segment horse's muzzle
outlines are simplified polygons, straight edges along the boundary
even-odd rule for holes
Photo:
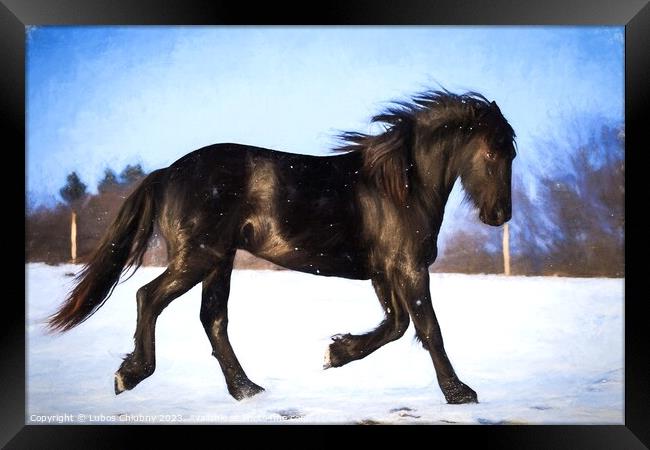
[[[507,211],[503,209],[497,209],[487,215],[482,209],[479,215],[480,220],[484,223],[493,226],[500,226],[502,225],[511,219],[511,210]]]

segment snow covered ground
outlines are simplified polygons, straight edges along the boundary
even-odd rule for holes
[[[430,357],[413,338],[412,324],[403,339],[389,344],[369,356],[341,368],[322,370],[323,356],[332,334],[348,332],[359,333],[375,327],[383,316],[369,282],[320,277],[292,272],[260,271],[234,271],[232,283],[229,328],[232,345],[251,380],[267,389],[264,393],[239,403],[228,395],[222,375],[199,320],[200,290],[198,286],[171,304],[157,321],[157,371],[133,390],[116,397],[113,391],[113,374],[120,364],[122,356],[132,350],[136,316],[135,291],[161,272],[162,268],[141,268],[130,280],[118,286],[104,307],[82,325],[62,335],[46,335],[41,322],[62,301],[74,278],[65,275],[80,267],[27,264],[27,399],[26,423],[231,423],[303,423],[552,424],[623,424],[623,325],[624,287],[622,279],[587,279],[431,274],[433,303],[441,325],[447,351],[459,377],[479,394],[479,405],[447,405],[437,385]]]

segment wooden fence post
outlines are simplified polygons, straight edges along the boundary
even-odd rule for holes
[[[510,269],[510,263],[509,240],[509,224],[505,223],[503,230],[503,246],[504,268],[504,275],[509,276],[511,272]]]

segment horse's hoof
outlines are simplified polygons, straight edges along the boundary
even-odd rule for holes
[[[229,388],[229,392],[233,398],[234,398],[238,401],[248,398],[252,397],[265,391],[265,389],[248,380],[242,382],[238,382],[235,386]]]
[[[118,371],[115,375],[114,382],[114,386],[115,394],[118,395],[127,390],[126,386],[125,386],[123,378],[119,373]]]
[[[328,346],[325,353],[324,360],[323,369],[325,370],[331,368],[332,366],[331,356],[330,347]]]
[[[115,374],[114,385],[115,394],[118,395],[126,390],[131,390],[142,381],[153,374],[154,370],[154,364],[144,365],[133,362],[132,358],[127,357]]]
[[[350,348],[353,344],[353,339],[351,334],[338,334],[331,337],[332,341],[327,348],[325,354],[323,369],[328,369],[334,367],[340,367],[355,359],[350,354]]]
[[[115,394],[118,395],[125,391],[133,389],[142,379],[135,378],[127,373],[122,373],[119,371],[115,373],[114,382],[114,386]]]
[[[476,393],[472,391],[472,393],[462,395],[446,397],[447,403],[450,404],[463,404],[478,403],[478,399]]]
[[[441,388],[448,404],[459,404],[478,403],[477,393],[467,385],[456,379],[456,380],[441,384]]]

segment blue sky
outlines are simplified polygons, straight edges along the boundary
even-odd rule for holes
[[[400,100],[438,83],[455,92],[475,90],[496,101],[518,135],[519,154],[514,170],[531,175],[567,150],[559,148],[550,154],[538,144],[564,135],[567,121],[586,129],[599,121],[622,123],[624,118],[624,27],[86,27],[32,27],[27,30],[27,117],[26,186],[30,206],[59,202],[58,191],[70,171],[77,171],[92,193],[107,166],[119,172],[126,164],[141,163],[147,171],[163,167],[196,148],[218,142],[239,142],[298,153],[327,154],[338,130],[372,131],[368,119],[391,100]]]

